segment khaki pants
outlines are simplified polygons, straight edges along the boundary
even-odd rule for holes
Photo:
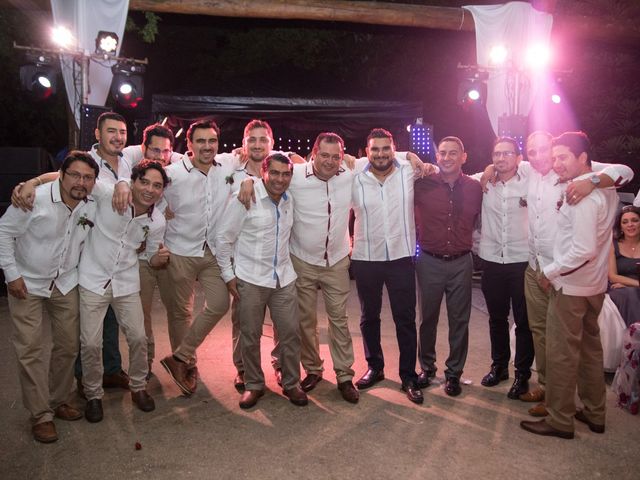
[[[207,247],[203,257],[188,257],[173,255],[167,269],[168,282],[160,282],[160,292],[168,312],[168,324],[171,347],[174,355],[187,363],[194,363],[196,350],[219,321],[229,309],[229,294],[225,284],[220,275],[220,270],[215,257]],[[205,303],[203,310],[199,313],[191,324],[194,296],[195,280],[200,282],[204,291]]]
[[[118,297],[114,297],[110,285],[103,295],[96,294],[80,286],[79,290],[80,302],[80,330],[81,358],[83,373],[82,381],[87,400],[101,399],[103,395],[102,381],[103,377],[102,346],[103,322],[105,314],[109,305],[113,307],[119,326],[125,335],[129,349],[129,363],[130,391],[135,392],[145,389],[148,369],[143,313],[139,293],[132,294]]]
[[[538,374],[538,383],[543,387],[546,383],[546,341],[547,315],[549,304],[549,294],[544,291],[539,285],[537,279],[539,274],[539,270],[534,270],[528,265],[525,274],[525,294],[529,328],[532,334],[535,354],[536,369]]]
[[[318,286],[321,287],[328,319],[329,348],[338,382],[350,381],[354,375],[352,367],[354,360],[352,340],[348,327],[348,319],[346,311],[347,300],[350,292],[349,268],[350,258],[346,257],[331,267],[327,267],[312,265],[292,255],[291,260],[297,275],[296,286],[298,301],[301,337],[301,362],[304,369],[307,373],[319,374],[323,373],[323,361],[320,357],[319,350],[319,336],[317,314],[317,298]]]
[[[557,429],[570,432],[574,431],[573,418],[576,411],[575,392],[577,385],[578,395],[584,406],[584,413],[591,422],[604,425],[605,421],[605,387],[603,365],[603,355],[597,320],[604,300],[604,294],[583,297],[566,295],[552,289],[547,324],[547,384],[545,400],[549,416],[546,420],[551,426]]]
[[[139,260],[140,290],[140,296],[144,318],[144,326],[147,339],[147,357],[149,363],[153,362],[155,355],[155,342],[153,333],[151,312],[153,303],[153,295],[156,286],[163,282],[167,283],[169,279],[163,278],[168,276],[166,268],[153,268],[148,261]]]
[[[278,345],[282,372],[282,386],[285,390],[290,389],[299,385],[300,341],[295,281],[284,287],[274,288],[262,287],[237,279],[237,287],[240,299],[237,305],[237,311],[241,336],[240,344],[243,362],[245,385],[247,390],[261,390],[265,388],[264,376],[261,365],[260,343],[264,319],[265,305],[269,308],[270,315],[278,332],[279,341]]]
[[[26,299],[18,299],[8,294],[8,302],[14,329],[12,339],[18,360],[19,374],[24,407],[30,412],[32,424],[37,424],[53,420],[54,409],[68,401],[73,386],[74,366],[79,347],[78,290],[76,286],[64,296],[55,286],[50,298],[46,298],[28,294]],[[43,358],[45,348],[43,336],[43,306],[46,310],[51,324],[52,343],[48,373],[45,368],[46,363]]]

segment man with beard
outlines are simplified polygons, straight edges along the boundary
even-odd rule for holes
[[[0,265],[7,281],[9,306],[14,328],[12,339],[18,360],[23,402],[31,414],[32,432],[35,440],[46,443],[55,442],[58,438],[53,418],[78,421],[83,413],[68,404],[73,382],[73,365],[78,355],[79,341],[78,282],[78,265],[82,245],[91,228],[94,211],[90,194],[98,174],[98,165],[87,153],[72,151],[65,159],[62,165],[59,181],[37,187],[35,205],[32,210],[23,211],[11,205],[0,221]],[[43,356],[44,345],[43,307],[47,310],[50,321],[52,343],[48,373]]]
[[[380,319],[383,286],[387,287],[400,352],[399,369],[402,386],[409,400],[415,403],[423,403],[422,391],[417,387],[415,307],[416,301],[414,259],[416,246],[414,212],[414,175],[412,166],[400,164],[395,157],[395,147],[391,133],[381,128],[376,128],[368,135],[366,151],[369,163],[354,179],[352,195],[353,208],[355,213],[354,243],[352,254],[352,265],[361,306],[361,328],[368,370],[355,384],[360,389],[365,389],[384,379],[384,359],[380,341]]]
[[[155,410],[155,403],[145,390],[148,369],[143,315],[139,292],[140,282],[137,251],[143,244],[148,253],[150,266],[159,267],[166,265],[169,260],[169,251],[162,246],[165,223],[164,216],[154,208],[169,181],[162,166],[158,162],[147,161],[139,164],[132,170],[131,181],[132,206],[122,215],[114,211],[111,204],[114,187],[99,183],[93,191],[96,204],[95,225],[87,239],[79,265],[80,333],[84,391],[87,399],[85,418],[92,423],[99,422],[103,419],[102,400],[102,320],[105,311],[110,304],[116,313],[116,318],[125,333],[129,347],[130,385],[132,401],[144,412]]]

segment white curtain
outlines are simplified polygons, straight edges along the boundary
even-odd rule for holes
[[[482,67],[490,67],[489,56],[492,46],[501,45],[506,47],[513,62],[513,67],[520,72],[518,78],[520,85],[517,105],[510,107],[508,91],[513,93],[513,77],[508,75],[506,69],[490,69],[486,106],[494,132],[498,133],[498,118],[504,114],[512,114],[516,112],[522,115],[528,115],[532,107],[539,84],[545,77],[540,74],[532,74],[525,69],[524,61],[528,48],[534,44],[549,47],[550,34],[553,20],[552,15],[535,10],[528,2],[511,2],[503,5],[473,6],[464,6],[473,16],[475,24],[476,38],[477,64]]]
[[[120,39],[116,54],[119,55],[122,40],[128,11],[129,0],[51,0],[51,4],[55,26],[64,26],[70,30],[76,40],[76,49],[88,55],[95,52],[95,40],[99,31],[115,32]],[[94,105],[105,105],[109,92],[112,76],[110,68],[113,62],[100,60],[99,63],[95,61],[89,61],[89,80],[88,103]],[[65,85],[71,109],[75,112],[77,125],[80,125],[79,110],[78,105],[82,102],[81,93],[82,80],[77,66],[75,67],[69,55],[62,55],[61,60],[61,67]]]

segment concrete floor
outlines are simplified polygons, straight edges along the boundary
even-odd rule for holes
[[[446,396],[441,386],[432,386],[425,390],[425,402],[421,407],[410,403],[399,389],[397,343],[387,303],[383,310],[383,346],[386,356],[386,380],[362,394],[358,405],[345,403],[337,391],[326,340],[326,322],[321,309],[321,347],[326,366],[325,379],[311,394],[309,407],[294,407],[279,391],[268,362],[271,339],[264,337],[262,356],[269,391],[254,409],[245,412],[238,407],[239,396],[231,384],[235,373],[230,354],[230,319],[227,314],[198,351],[201,380],[196,394],[185,399],[156,361],[148,389],[156,400],[157,410],[147,414],[133,408],[127,391],[108,391],[104,399],[105,420],[98,424],[56,421],[60,441],[45,446],[32,440],[27,411],[22,407],[14,354],[10,339],[11,325],[5,298],[0,298],[0,355],[1,405],[0,479],[119,479],[124,478],[169,479],[191,478],[334,479],[528,478],[579,479],[603,478],[638,479],[637,447],[640,440],[640,420],[615,406],[613,395],[608,391],[607,432],[601,436],[590,432],[584,424],[576,423],[576,438],[570,441],[536,436],[520,430],[519,423],[531,405],[506,398],[510,381],[490,389],[478,385],[490,363],[487,318],[480,293],[474,289],[474,306],[470,326],[470,348],[464,378],[471,382],[456,399]],[[358,302],[354,292],[349,303],[350,328],[354,342],[356,376],[361,375],[366,368],[360,334]],[[158,359],[169,353],[164,309],[156,297],[155,324]],[[438,343],[440,374],[448,351],[446,320],[440,324]],[[77,396],[74,401],[81,407],[83,403]],[[136,451],[136,441],[143,447]]]

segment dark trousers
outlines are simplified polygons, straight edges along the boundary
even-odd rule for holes
[[[518,373],[530,376],[530,370],[534,357],[534,351],[532,335],[529,328],[524,291],[524,275],[528,262],[502,264],[485,261],[482,277],[482,289],[486,302],[489,314],[489,325],[491,348],[492,366],[507,368],[511,356],[510,347],[508,314],[511,306],[516,327],[516,339],[515,368]]]
[[[104,375],[112,375],[122,371],[122,360],[119,348],[119,326],[114,311],[110,305],[104,318],[103,337],[103,350],[102,348],[104,371]],[[75,366],[75,374],[76,378],[82,377],[82,369],[80,355],[78,355]]]
[[[413,382],[417,380],[417,375],[415,370],[417,345],[417,337],[415,319],[416,294],[415,285],[415,270],[412,257],[407,257],[391,261],[351,261],[361,307],[361,318],[360,325],[365,351],[365,355],[369,368],[379,370],[384,369],[384,360],[380,338],[382,295],[383,285],[387,288],[393,319],[395,323],[397,340],[400,352],[399,367],[399,375],[403,383]]]

